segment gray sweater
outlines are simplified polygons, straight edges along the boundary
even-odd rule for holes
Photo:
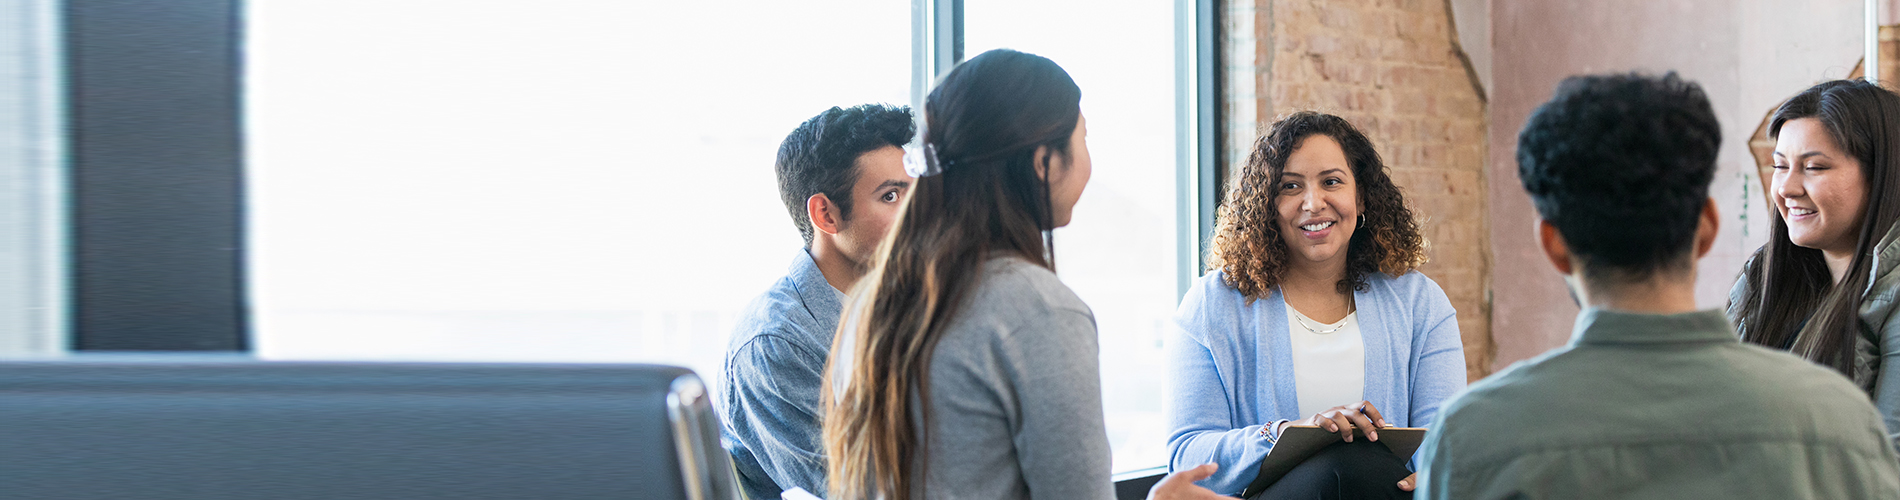
[[[1097,330],[1091,310],[1049,270],[1016,258],[1000,258],[987,262],[980,281],[935,349],[931,364],[925,477],[912,495],[933,499],[1114,499],[1100,384]]]

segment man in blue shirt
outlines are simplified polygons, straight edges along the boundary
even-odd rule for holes
[[[826,491],[826,469],[821,436],[821,381],[847,291],[865,274],[913,179],[904,171],[903,149],[915,130],[909,109],[884,105],[863,105],[850,108],[834,107],[801,124],[781,143],[775,167],[781,197],[807,245],[795,254],[787,275],[751,303],[741,318],[727,348],[720,411],[727,450],[732,454],[743,486],[752,499],[773,499],[794,486],[820,495]]]
[[[1715,244],[1719,215],[1707,191],[1716,169],[1721,128],[1703,89],[1672,74],[1659,78],[1631,74],[1570,78],[1529,119],[1518,137],[1518,175],[1538,214],[1537,239],[1550,264],[1565,277],[1582,306],[1569,344],[1480,381],[1444,405],[1421,450],[1418,497],[1426,499],[1681,498],[1765,499],[1900,498],[1900,467],[1879,416],[1860,388],[1834,371],[1785,353],[1740,342],[1721,309],[1699,309],[1696,298],[1696,260]]]

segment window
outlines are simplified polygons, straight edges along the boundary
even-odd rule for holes
[[[1093,174],[1069,226],[1055,231],[1058,275],[1093,309],[1100,333],[1105,408],[1116,472],[1167,464],[1167,429],[1162,413],[1165,375],[1161,344],[1178,302],[1175,61],[1175,1],[1157,0],[1108,4],[1079,0],[964,0],[965,54],[969,57],[994,48],[1010,48],[1048,57],[1066,69],[1082,90],[1082,111],[1088,122]]]
[[[802,243],[778,197],[772,169],[778,143],[799,123],[833,105],[909,101],[909,5],[890,1],[772,2],[440,2],[421,0],[270,0],[248,4],[247,92],[249,227],[256,351],[265,358],[650,362],[686,365],[709,377],[716,372],[737,313],[784,272]]]
[[[267,359],[648,362],[684,365],[713,378],[739,312],[786,270],[802,243],[777,195],[772,166],[778,144],[797,124],[831,106],[911,102],[915,36],[911,3],[880,0],[715,3],[583,1],[448,4],[421,0],[271,0],[246,6],[246,116],[249,264],[255,351]],[[1107,416],[1116,472],[1166,464],[1161,342],[1190,265],[1183,266],[1182,206],[1179,177],[1176,0],[1148,0],[1110,7],[1074,0],[964,0],[965,56],[1004,46],[1051,57],[1082,86],[1095,173],[1071,225],[1056,232],[1060,276],[1093,308],[1100,326]]]

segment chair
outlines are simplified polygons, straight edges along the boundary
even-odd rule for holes
[[[644,365],[303,363],[156,358],[135,360],[0,361],[0,496],[49,500],[106,499],[194,500],[279,499],[569,499],[648,498],[727,500],[741,498],[728,456],[722,451],[706,388],[689,369]]]

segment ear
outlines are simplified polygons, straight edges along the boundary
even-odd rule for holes
[[[805,201],[809,220],[815,229],[826,234],[838,234],[843,228],[843,221],[835,204],[831,202],[826,194],[820,193],[811,196]]]
[[[1706,200],[1699,217],[1695,238],[1695,258],[1699,259],[1707,254],[1712,248],[1718,235],[1719,223],[1720,218],[1715,200],[1711,197]]]
[[[1537,240],[1549,263],[1561,273],[1567,275],[1573,274],[1574,266],[1567,244],[1555,226],[1546,220],[1537,219],[1535,230]]]
[[[1033,161],[1037,176],[1045,182],[1049,180],[1048,176],[1053,156],[1047,146],[1038,146],[1033,155]]]

